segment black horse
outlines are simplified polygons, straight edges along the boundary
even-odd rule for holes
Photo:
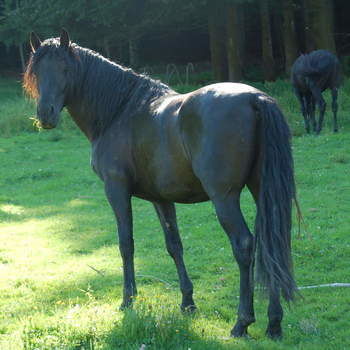
[[[188,94],[178,94],[166,85],[113,63],[97,53],[70,42],[67,31],[62,31],[61,37],[48,39],[42,43],[34,33],[31,37],[32,54],[24,76],[24,89],[38,101],[37,116],[42,128],[51,129],[57,125],[61,108],[66,107],[74,121],[92,144],[91,165],[104,183],[106,194],[117,220],[120,250],[123,262],[124,288],[122,308],[130,306],[136,293],[133,256],[134,252],[131,195],[153,202],[164,232],[167,250],[176,263],[182,295],[181,309],[194,311],[193,286],[185,268],[182,245],[177,226],[174,202],[193,203],[211,200],[215,207],[218,218],[229,239],[240,270],[240,297],[237,321],[231,333],[234,336],[245,336],[249,325],[255,321],[253,306],[253,271],[255,250],[257,254],[258,280],[269,294],[267,334],[274,339],[280,337],[283,311],[280,302],[280,293],[289,301],[295,296],[296,285],[293,277],[291,251],[291,208],[295,193],[295,188],[289,129],[281,112],[273,99],[255,88],[242,84],[224,83],[207,86]],[[256,237],[250,233],[240,209],[240,194],[246,184],[257,203]]]
[[[332,109],[334,117],[333,124],[334,133],[338,131],[337,114],[338,107],[337,103],[338,89],[341,81],[340,66],[338,59],[335,55],[325,50],[319,50],[299,56],[294,63],[291,70],[291,80],[296,95],[301,105],[302,112],[304,119],[306,132],[310,134],[310,118],[312,125],[313,131],[318,134],[322,131],[322,127],[326,106],[325,100],[323,99],[322,92],[327,89],[331,89],[332,95]],[[315,103],[319,108],[319,118],[317,126],[315,118]]]

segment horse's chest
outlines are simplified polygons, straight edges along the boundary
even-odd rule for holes
[[[113,181],[117,181],[120,179],[124,181],[126,176],[130,177],[130,181],[132,181],[132,172],[131,159],[130,152],[128,147],[126,147],[127,143],[117,142],[118,138],[112,142],[108,138],[95,142],[92,146],[90,163],[92,168],[97,175],[104,181],[109,180]]]

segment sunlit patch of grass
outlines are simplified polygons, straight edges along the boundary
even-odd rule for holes
[[[79,198],[75,198],[77,199],[72,199],[67,205],[71,207],[80,207],[85,205],[89,205],[89,202],[86,200],[81,199]]]
[[[0,210],[8,214],[19,215],[23,213],[24,212],[24,208],[20,206],[16,205],[6,204],[0,206]]]

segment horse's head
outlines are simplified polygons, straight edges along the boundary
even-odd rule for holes
[[[24,88],[29,95],[37,100],[37,116],[39,124],[42,128],[49,129],[56,127],[59,120],[60,113],[64,106],[66,101],[72,67],[72,60],[74,56],[68,33],[63,29],[60,38],[55,38],[46,40],[42,43],[35,33],[31,33],[30,42],[32,50],[32,54],[24,76]]]

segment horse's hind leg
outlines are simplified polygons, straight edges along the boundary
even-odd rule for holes
[[[338,132],[337,112],[338,108],[337,98],[338,96],[338,92],[337,88],[334,88],[331,90],[332,94],[332,110],[334,118],[333,121],[333,128],[334,132]]]
[[[266,333],[267,336],[273,339],[281,339],[282,337],[282,329],[281,324],[283,316],[283,309],[280,302],[280,292],[278,291],[276,292],[270,291],[269,297],[268,314],[269,321]]]
[[[165,236],[166,245],[168,252],[175,262],[180,282],[180,287],[182,294],[182,300],[181,309],[184,311],[194,311],[196,307],[193,298],[193,286],[191,281],[188,276],[183,258],[183,248],[177,225],[175,205],[172,203],[165,202],[163,203],[154,203],[154,205],[164,232]]]
[[[243,217],[240,207],[239,200],[240,191],[233,194],[228,194],[221,198],[216,198],[212,199],[214,204],[219,221],[229,238],[233,252],[239,266],[240,274],[240,298],[238,310],[238,318],[236,323],[231,332],[232,336],[237,337],[246,336],[248,326],[255,321],[253,302],[253,290],[254,286],[253,279],[254,243],[254,237],[250,232]]]

